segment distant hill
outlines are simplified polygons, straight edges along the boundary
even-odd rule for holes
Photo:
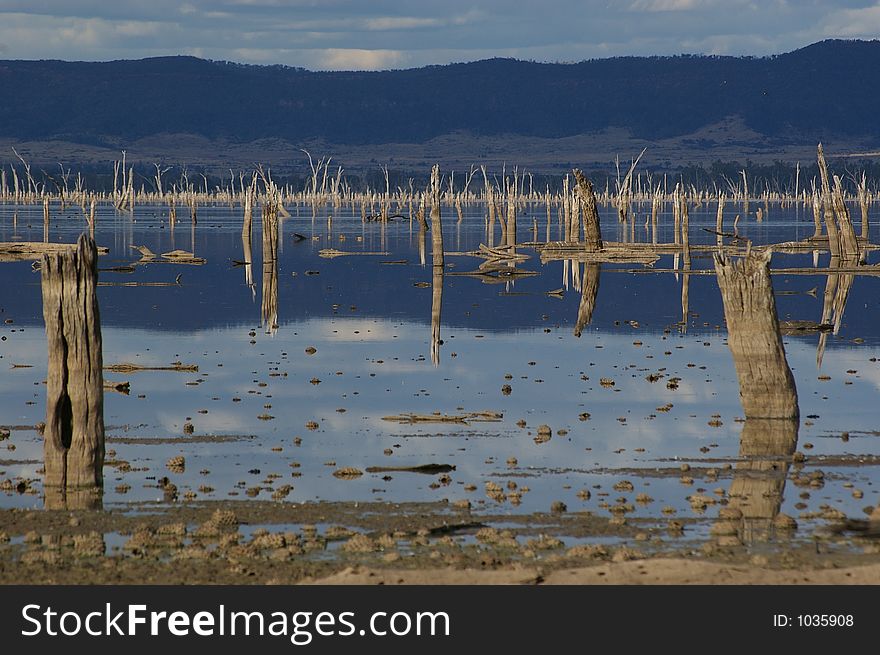
[[[751,134],[751,142],[810,143],[836,135],[880,144],[880,41],[824,41],[787,54],[764,58],[699,56],[609,58],[572,64],[551,64],[502,59],[384,72],[315,72],[280,66],[258,66],[175,57],[97,63],[54,61],[0,61],[0,140],[58,141],[114,147],[159,134],[182,134],[241,143],[275,138],[293,144],[314,140],[357,146],[387,143],[420,143],[457,132],[494,139],[510,136],[556,139],[622,128],[636,140],[668,139],[695,133],[733,118]],[[688,144],[695,149],[712,145],[695,137]]]

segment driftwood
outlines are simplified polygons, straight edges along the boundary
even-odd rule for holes
[[[187,372],[199,372],[199,366],[194,364],[184,364],[176,362],[166,366],[161,366],[141,365],[130,363],[121,363],[104,366],[104,370],[110,371],[116,373],[131,373],[145,371],[164,371]]]
[[[98,302],[96,292],[97,270],[97,249],[93,239],[84,235],[79,238],[76,248],[68,248],[42,256],[41,282],[48,351],[44,453],[46,508],[78,508],[93,507],[100,504],[100,490],[103,485],[104,442],[102,344]]]
[[[454,423],[467,425],[471,422],[496,422],[503,419],[503,414],[495,412],[472,412],[468,413],[455,415],[447,415],[438,413],[434,414],[422,414],[406,413],[399,415],[388,416],[382,417],[382,420],[404,424],[427,423]]]
[[[120,393],[127,396],[130,392],[130,383],[126,381],[117,382],[105,380],[103,382],[103,387],[104,391],[108,391]]]
[[[392,472],[408,472],[432,475],[436,474],[447,473],[456,470],[456,466],[445,464],[425,464],[427,465],[413,466],[409,467],[403,466],[376,466],[368,467],[364,470],[369,473]]]
[[[0,262],[5,262],[35,260],[40,260],[44,255],[59,254],[73,250],[78,244],[62,243],[28,242],[0,242]],[[96,255],[105,255],[109,253],[108,247],[96,247]]]
[[[375,256],[377,255],[386,256],[390,254],[389,252],[369,252],[345,251],[330,248],[332,249],[321,249],[318,253],[319,256],[323,258],[333,258],[343,256]]]

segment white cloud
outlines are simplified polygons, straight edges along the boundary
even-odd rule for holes
[[[632,5],[632,9],[637,10],[653,12],[682,11],[694,10],[702,7],[709,3],[704,0],[633,0]]]
[[[318,59],[323,63],[319,68],[337,70],[382,70],[401,66],[406,63],[407,57],[403,52],[396,50],[335,49],[326,49]]]
[[[442,20],[435,18],[401,17],[389,17],[368,18],[364,23],[367,30],[379,30],[383,31],[413,29],[438,26],[443,24]]]
[[[880,31],[880,2],[870,7],[843,10],[834,13],[829,16],[823,27],[824,33],[829,36],[850,37],[850,38],[859,37],[876,38]]]
[[[107,2],[100,0],[0,0],[0,51],[4,57],[20,59],[47,58],[101,60],[193,53],[214,59],[261,63],[277,63],[316,69],[372,70],[482,59],[500,56],[543,61],[574,61],[607,56],[694,53],[760,55],[785,52],[827,37],[873,37],[880,32],[880,4],[855,0],[812,0],[808,3],[744,0],[631,0],[614,4],[601,0],[584,0],[575,13],[564,0],[514,4],[500,0],[482,0],[476,8],[470,0],[450,0],[440,5],[383,0],[369,3],[353,0],[155,0],[149,3]]]

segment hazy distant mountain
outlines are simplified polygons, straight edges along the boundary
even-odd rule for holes
[[[877,118],[880,105],[880,41],[834,41],[818,43],[790,53],[766,58],[697,56],[612,58],[571,64],[546,64],[503,59],[386,72],[315,72],[279,66],[256,66],[178,57],[99,63],[52,61],[0,61],[0,138],[36,141],[57,140],[113,147],[160,133],[185,134],[240,143],[273,137],[294,144],[316,139],[336,144],[419,143],[448,134],[465,132],[477,138],[516,135],[520,137],[559,138],[624,127],[634,139],[655,140],[691,134],[733,118],[759,141],[814,143],[831,135],[859,138],[861,143],[880,142]],[[689,147],[701,148],[699,137]]]

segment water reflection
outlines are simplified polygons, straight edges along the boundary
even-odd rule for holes
[[[585,263],[582,278],[580,282],[581,290],[581,294],[576,321],[574,329],[574,336],[580,337],[585,326],[590,324],[595,306],[599,288],[600,268],[600,264],[596,263]],[[580,264],[573,261],[572,265],[576,270]]]
[[[278,240],[279,236],[278,221],[278,206],[273,198],[264,203],[261,214],[262,220],[262,277],[261,316],[263,327],[267,334],[274,334],[278,327]]]

